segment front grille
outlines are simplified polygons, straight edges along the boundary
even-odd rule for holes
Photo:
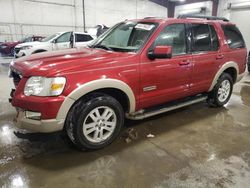
[[[13,67],[9,67],[11,68],[11,76],[13,77],[13,81],[16,88],[17,88],[17,87],[19,83],[22,78],[22,77],[21,73],[20,73],[12,68]]]
[[[18,85],[21,79],[21,76],[15,73],[13,73],[13,81],[16,88],[17,88]]]

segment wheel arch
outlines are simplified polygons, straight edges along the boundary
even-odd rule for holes
[[[43,52],[47,52],[47,50],[43,49],[38,49],[33,52],[31,53],[34,54]]]
[[[217,82],[217,81],[222,74],[222,73],[226,73],[225,72],[231,75],[233,79],[234,83],[236,83],[238,79],[239,72],[239,68],[237,63],[232,61],[230,61],[226,63],[221,66],[219,70],[216,74],[209,89],[209,91],[212,91]]]
[[[135,111],[135,97],[133,92],[131,88],[124,82],[119,80],[113,79],[98,79],[100,80],[95,80],[84,84],[80,86],[71,92],[65,99],[58,112],[56,120],[57,119],[66,119],[68,113],[73,105],[80,99],[94,92],[102,92],[106,94],[110,95],[117,99],[121,104],[123,108],[127,108],[127,112],[131,113]],[[124,98],[125,96],[127,101],[123,100]],[[122,93],[122,97],[118,95]]]

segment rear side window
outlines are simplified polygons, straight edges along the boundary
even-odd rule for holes
[[[91,37],[92,36],[81,34],[75,34],[76,40],[76,42],[86,42],[94,39]]]
[[[246,47],[245,46],[245,43],[241,33],[240,32],[238,28],[234,25],[222,25],[222,28],[224,32],[227,42],[227,43],[231,49],[242,48]]]
[[[209,26],[206,24],[192,24],[193,39],[192,50],[194,52],[210,51],[212,50],[211,45],[212,47],[211,42]]]

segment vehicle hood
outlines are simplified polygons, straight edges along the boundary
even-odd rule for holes
[[[42,43],[38,41],[33,41],[35,42],[29,42],[18,44],[16,47],[18,48],[26,46],[36,46]]]
[[[63,50],[52,52],[46,52],[25,57],[16,60],[14,64],[11,67],[12,70],[19,73],[24,77],[37,76],[58,76],[83,70],[97,69],[103,67],[114,66],[114,63],[119,63],[119,59],[124,59],[128,60],[128,58],[133,57],[137,54],[135,53],[128,53],[112,52],[99,49],[86,48],[77,49]]]
[[[9,47],[15,46],[21,42],[18,41],[16,42],[8,42],[0,43],[0,45],[7,46],[11,46]]]

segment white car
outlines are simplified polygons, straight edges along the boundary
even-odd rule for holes
[[[23,43],[16,46],[14,50],[15,52],[15,56],[16,58],[33,54],[38,53],[50,51],[61,50],[76,47],[74,48],[84,47],[91,43],[94,39],[92,36],[87,33],[77,32],[59,32],[46,38],[41,41]]]

